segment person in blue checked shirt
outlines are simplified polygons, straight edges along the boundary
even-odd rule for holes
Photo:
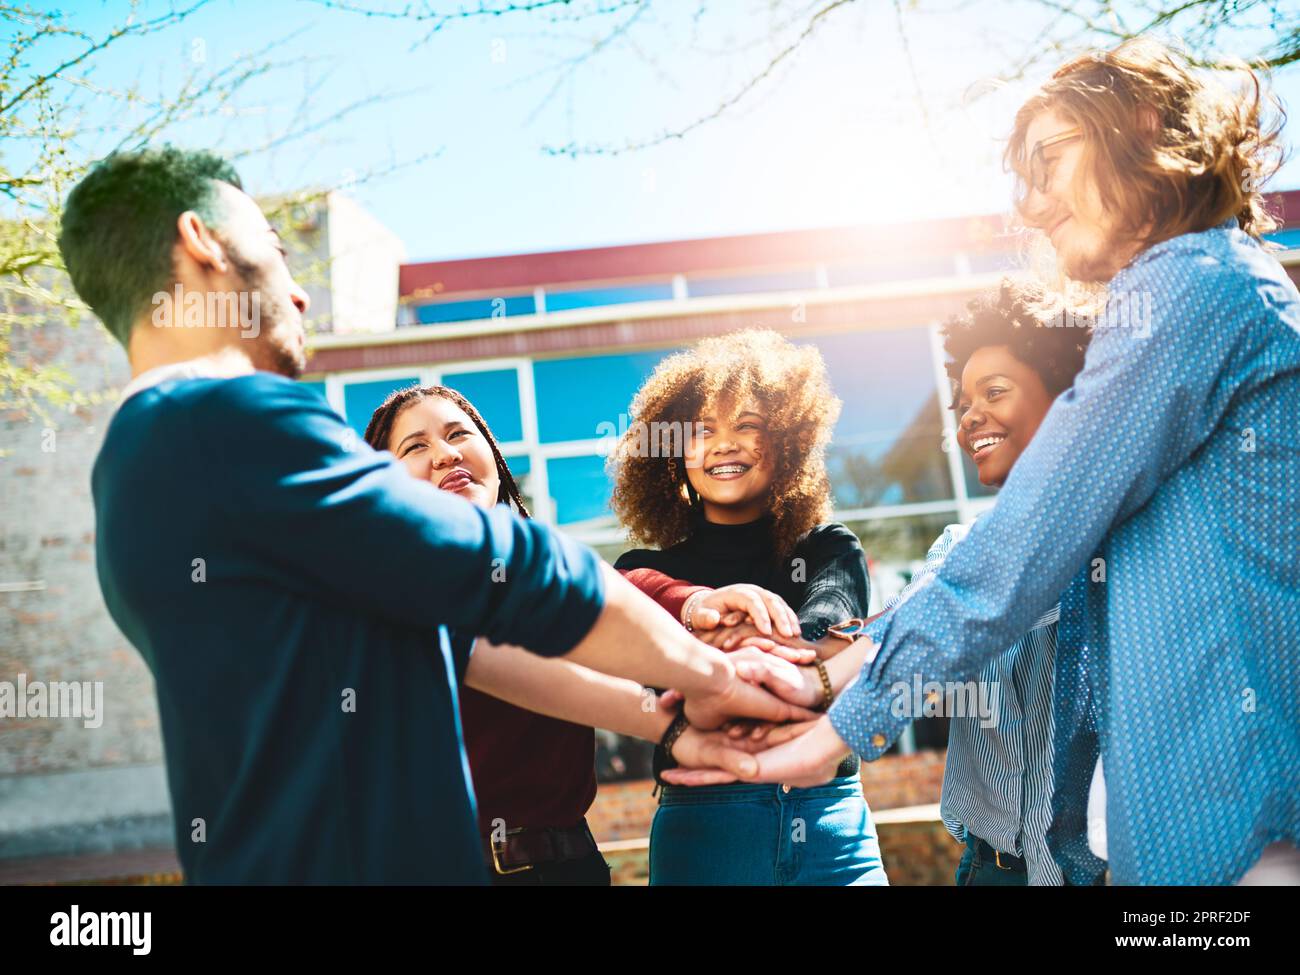
[[[809,785],[825,781],[850,749],[871,760],[883,753],[910,719],[891,708],[895,682],[969,680],[1061,600],[1056,669],[1053,819],[1047,842],[1068,883],[1097,883],[1108,868],[1118,884],[1229,884],[1267,877],[1300,883],[1300,352],[1300,293],[1259,238],[1275,227],[1259,189],[1278,162],[1277,126],[1268,120],[1259,80],[1243,68],[1234,85],[1191,68],[1184,57],[1144,38],[1064,64],[1018,112],[1005,159],[1019,180],[1018,209],[1026,223],[1048,235],[1063,273],[1079,282],[1105,282],[1107,298],[1079,377],[1054,404],[1004,484],[994,509],[979,519],[928,583],[888,617],[857,678],[823,718],[783,733],[797,737],[758,756],[759,780]],[[1104,812],[1106,862],[1089,846],[1086,817],[1090,789]]]

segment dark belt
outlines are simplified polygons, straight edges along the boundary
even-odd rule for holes
[[[507,831],[504,837],[494,842],[490,836],[483,839],[485,857],[490,868],[495,874],[504,876],[529,870],[541,865],[581,859],[599,851],[597,845],[584,819],[580,825],[568,828],[523,828]]]
[[[1027,873],[1027,864],[1023,858],[1007,853],[999,851],[982,839],[968,832],[968,842],[975,847],[981,859],[991,861],[999,869],[1016,872]]]

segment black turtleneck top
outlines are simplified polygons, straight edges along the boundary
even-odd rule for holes
[[[799,617],[805,640],[820,640],[829,625],[851,617],[867,617],[870,588],[865,555],[856,535],[840,523],[819,525],[802,537],[784,559],[776,553],[772,533],[774,518],[770,515],[753,522],[737,525],[715,524],[698,515],[687,538],[665,550],[638,549],[625,552],[614,565],[617,570],[651,568],[683,582],[714,588],[740,583],[753,584],[780,595]],[[839,776],[855,774],[860,763],[854,755],[838,769]]]

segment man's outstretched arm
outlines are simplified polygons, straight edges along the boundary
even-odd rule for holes
[[[395,623],[431,629],[443,624],[548,656],[566,655],[592,669],[658,686],[675,686],[687,695],[693,723],[713,727],[731,713],[780,721],[796,712],[757,685],[769,676],[756,664],[740,673],[722,654],[702,645],[584,546],[500,506],[487,512],[412,477],[389,454],[373,451],[310,390],[264,373],[214,384],[193,414],[196,476],[220,478],[226,527],[261,557],[264,570],[283,575],[286,585],[313,588],[321,597]]]

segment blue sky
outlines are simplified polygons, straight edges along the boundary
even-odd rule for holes
[[[190,70],[203,77],[248,51],[289,36],[276,58],[308,60],[254,82],[240,93],[224,116],[181,125],[173,141],[230,150],[261,144],[296,126],[324,125],[317,133],[240,163],[246,184],[257,194],[332,183],[431,153],[433,157],[356,186],[352,194],[404,240],[411,260],[423,260],[856,223],[875,223],[1006,210],[1009,185],[999,165],[1000,142],[1023,86],[1014,86],[968,109],[959,107],[964,90],[999,71],[1038,27],[1036,9],[1014,1],[964,5],[955,13],[927,3],[903,16],[913,62],[904,57],[893,4],[865,3],[839,11],[766,81],[724,116],[664,145],[632,152],[575,159],[548,155],[542,147],[575,142],[621,144],[682,125],[709,111],[771,57],[771,37],[770,4],[745,0],[707,5],[703,17],[692,19],[695,3],[660,4],[544,100],[555,83],[554,67],[625,14],[607,14],[576,28],[531,15],[457,22],[417,45],[426,28],[408,21],[361,16],[306,0],[215,0],[176,29],[115,45],[100,61],[92,80],[109,87],[138,83],[145,92],[174,88]],[[98,35],[122,20],[123,5],[92,2],[59,6],[79,28]],[[109,125],[126,114],[121,101],[102,95],[88,102],[88,122]],[[1275,89],[1288,105],[1300,104],[1299,67],[1279,78]],[[344,107],[361,98],[401,92],[328,125]],[[1273,186],[1300,187],[1300,168],[1292,162]],[[155,16],[168,6],[145,1],[138,16]],[[108,148],[107,136],[80,147],[89,154]],[[405,6],[374,0],[376,10]]]

